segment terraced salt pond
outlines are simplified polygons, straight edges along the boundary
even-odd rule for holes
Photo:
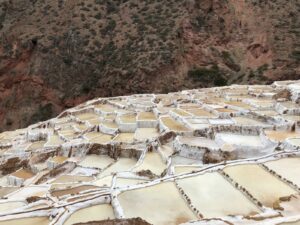
[[[132,143],[134,140],[134,133],[119,133],[113,140],[113,141],[118,142]]]
[[[117,196],[124,211],[125,218],[139,217],[143,218],[150,223],[157,225],[173,225],[183,223],[197,218],[189,208],[185,202],[182,198],[174,183],[173,182],[169,182],[163,183],[157,185],[139,189],[124,192]],[[159,206],[159,213],[154,213],[157,209]]]
[[[65,183],[82,182],[88,182],[93,180],[93,177],[87,176],[79,176],[67,175],[64,175],[60,176],[51,182],[52,183]]]
[[[258,165],[254,164],[246,164],[242,165],[234,166],[229,166],[224,169],[224,172],[229,175],[232,179],[240,185],[247,189],[251,194],[263,204],[269,207],[273,207],[273,205],[279,198],[289,196],[297,193],[296,191],[286,184],[274,176]]]
[[[287,139],[288,138],[300,138],[300,132],[284,131],[282,131],[278,130],[280,131],[268,130],[263,131],[265,132],[266,136],[272,140],[277,141],[283,141]]]
[[[147,180],[135,179],[124,178],[118,177],[116,180],[116,185],[114,186],[119,187],[123,187],[139,184],[147,182]]]
[[[26,204],[25,202],[17,201],[14,202],[0,203],[0,213],[4,213],[3,212],[12,210],[25,206]]]
[[[3,221],[0,221],[0,225],[47,225],[49,224],[49,220],[48,217],[36,217],[32,218],[27,218],[15,219]]]
[[[230,215],[245,215],[255,214],[261,211],[241,193],[237,190],[227,181],[218,173],[214,172],[215,173],[205,173],[207,174],[181,179],[176,181],[183,190],[186,195],[192,200],[192,204],[196,207],[205,218],[209,218],[225,216]],[[227,206],[230,201],[230,207]]]
[[[300,158],[296,157],[297,158],[287,158],[271,161],[265,163],[266,166],[270,169],[274,171],[279,175],[291,181],[299,187],[300,187],[300,177],[299,173],[300,171]]]
[[[190,130],[184,126],[180,123],[176,121],[170,117],[162,117],[161,120],[163,124],[171,130],[177,132],[185,132]]]
[[[113,136],[111,135],[105,134],[98,132],[92,132],[85,134],[84,138],[85,137],[88,140],[93,143],[103,144],[107,144],[108,143],[112,140]]]
[[[150,140],[159,136],[159,133],[156,128],[139,128],[135,131],[134,138],[138,141],[143,141]]]
[[[251,224],[272,225],[300,220],[300,180],[299,176],[300,166],[300,81],[280,81],[270,85],[239,85],[189,90],[166,94],[141,94],[108,98],[97,98],[65,111],[56,118],[41,122],[16,131],[0,133],[0,215],[0,225],[42,225],[46,224],[59,225],[111,218],[133,218],[140,217],[153,225],[192,224],[219,225],[224,224],[245,225]]]
[[[114,219],[115,217],[111,205],[107,204],[103,204],[101,205],[97,205],[78,210],[79,211],[74,212],[66,221],[64,224],[65,225],[71,225],[75,223],[82,223],[90,221],[96,221],[108,219]]]
[[[153,172],[154,174],[159,175],[166,169],[166,163],[165,165],[161,157],[158,153],[154,152],[148,152],[145,157],[142,163],[142,164],[135,168],[134,169],[136,172],[144,170],[149,170]]]
[[[118,162],[116,162],[106,169],[100,174],[100,177],[105,177],[103,176],[112,175],[110,174],[115,173],[123,171],[127,171],[131,169],[137,162],[135,159],[129,158],[121,158],[116,161]]]
[[[114,159],[111,158],[111,157],[104,155],[97,155],[93,154],[91,155],[87,155],[79,164],[80,166],[92,168],[96,168],[103,169],[107,167],[109,165],[113,163],[114,163]]]

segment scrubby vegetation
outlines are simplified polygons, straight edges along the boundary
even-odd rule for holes
[[[218,67],[219,66],[214,65],[210,68],[195,68],[189,71],[188,72],[188,76],[192,78],[195,81],[200,81],[207,84],[212,84],[216,86],[223,86],[227,84],[227,82],[226,80],[221,73]]]

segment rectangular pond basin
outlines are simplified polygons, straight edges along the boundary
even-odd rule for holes
[[[273,205],[280,197],[284,197],[292,195],[298,193],[286,184],[258,165],[256,164],[243,164],[245,165],[229,166],[224,168],[224,172],[228,174],[233,180],[250,192],[250,194],[264,205],[268,207],[273,207]]]
[[[89,155],[86,155],[84,159],[79,163],[80,166],[93,168],[97,168],[102,169],[106,168],[106,167],[114,162],[114,159],[106,155],[98,155],[93,154]]]
[[[97,221],[109,219],[113,219],[115,218],[113,210],[111,205],[109,204],[100,204],[102,205],[97,205],[81,209],[80,209],[76,211],[65,221],[64,225],[72,225],[76,223],[83,223],[91,221]]]
[[[137,128],[134,135],[134,139],[138,141],[145,141],[150,139],[150,140],[159,136],[159,133],[157,129],[155,128]]]
[[[60,176],[51,182],[52,183],[73,183],[88,182],[93,180],[93,177],[87,176],[78,176],[66,175],[62,175]]]
[[[265,163],[266,166],[270,169],[274,171],[279,175],[283,177],[297,185],[299,188],[300,186],[300,173],[299,175],[300,169],[300,158],[296,157],[294,158],[287,158],[271,161]]]
[[[272,140],[278,142],[280,141],[281,142],[288,138],[296,138],[296,137],[300,138],[300,132],[295,132],[280,130],[276,131],[272,130],[265,130],[264,132],[267,137]]]
[[[110,175],[113,173],[121,172],[123,171],[127,171],[131,169],[137,162],[136,159],[130,158],[120,158],[118,161],[113,164],[103,171],[100,175],[101,177],[105,176]]]
[[[205,174],[183,179],[177,180],[178,185],[182,188],[185,194],[190,198],[192,203],[200,212],[205,218],[209,218],[225,216],[230,215],[244,215],[244,216],[261,212],[254,203],[253,203],[232,185],[226,180],[217,172],[211,173],[205,173]]]
[[[120,133],[112,140],[115,142],[129,143],[133,143],[134,141],[134,133]]]
[[[197,218],[189,208],[181,196],[178,190],[173,182],[167,182],[152,186],[138,189],[124,192],[119,195],[118,198],[123,209],[126,218],[140,217],[144,219],[148,222],[155,225],[175,225],[189,221],[197,219]],[[157,210],[159,206],[159,210]]]
[[[134,168],[135,173],[136,172],[144,170],[149,170],[153,173],[157,175],[160,175],[166,168],[166,163],[165,165],[160,155],[156,152],[147,152],[143,161],[138,167]]]
[[[99,132],[91,132],[87,133],[83,136],[87,139],[92,143],[96,143],[105,145],[106,144],[110,142],[112,140],[113,136],[111,135],[106,134]]]
[[[161,121],[169,130],[177,132],[185,132],[190,131],[189,129],[182,124],[176,121],[170,117],[161,117]]]
[[[28,218],[14,219],[12,220],[0,221],[0,225],[48,225],[50,222],[48,218],[49,217],[30,217]]]

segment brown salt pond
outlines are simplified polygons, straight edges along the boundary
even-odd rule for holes
[[[97,118],[101,117],[97,114],[93,113],[84,113],[76,115],[76,119],[77,118],[82,121],[90,120],[91,119]]]
[[[233,180],[250,192],[250,194],[260,201],[263,204],[268,207],[273,207],[273,205],[279,198],[288,196],[298,193],[286,184],[258,165],[256,164],[245,164],[243,165],[231,166],[225,167],[224,172],[228,174]]]
[[[64,162],[68,159],[68,157],[60,156],[56,156],[48,160],[51,161],[52,161],[56,163],[60,164]]]
[[[156,120],[156,118],[154,114],[155,113],[149,112],[139,112],[137,116],[137,120],[144,120],[151,121]]]
[[[181,109],[172,109],[171,111],[179,116],[183,117],[187,117],[191,116],[191,114]]]
[[[11,174],[11,176],[13,176],[24,179],[28,179],[33,177],[34,175],[33,173],[28,170],[24,169],[21,169]]]
[[[35,141],[37,142],[33,142],[26,150],[27,151],[33,151],[43,148],[43,147],[46,142],[44,141]]]
[[[266,136],[270,139],[276,141],[281,141],[281,142],[288,138],[296,138],[296,137],[300,138],[300,132],[283,131],[266,130],[264,131]]]
[[[72,195],[77,194],[83,191],[95,189],[97,189],[97,186],[89,185],[84,185],[82,186],[72,187],[72,188],[61,190],[55,190],[51,192],[51,195],[57,197],[59,197],[65,195]]]
[[[50,222],[48,217],[28,217],[30,218],[26,218],[16,219],[10,220],[0,221],[0,225],[48,225]]]
[[[189,208],[188,206],[181,196],[178,190],[173,182],[167,182],[152,186],[138,189],[124,192],[117,196],[123,209],[126,218],[140,217],[144,219],[148,222],[155,225],[175,225],[189,221],[197,219],[197,218]],[[159,206],[159,213],[152,213],[157,211]]]
[[[19,189],[18,187],[0,187],[0,196],[1,198]]]
[[[194,108],[190,109],[186,109],[186,111],[190,113],[194,116],[198,117],[199,118],[203,117],[204,118],[216,118],[217,116],[201,108]]]
[[[128,114],[120,116],[120,121],[123,123],[136,123],[136,115],[134,114]]]
[[[93,177],[87,176],[78,176],[66,175],[62,175],[60,176],[50,183],[67,183],[84,182],[88,182],[93,180]]]
[[[112,140],[113,136],[111,135],[106,134],[98,132],[91,132],[84,135],[84,137],[88,139],[90,142],[95,143],[102,144],[106,144],[110,142]]]
[[[231,101],[227,102],[224,102],[228,105],[233,106],[248,110],[252,110],[253,108],[253,107],[247,104],[240,101]]]
[[[182,124],[176,121],[170,117],[161,117],[161,120],[163,124],[171,130],[177,132],[186,132],[190,130]]]
[[[83,223],[91,221],[97,221],[109,219],[113,219],[115,218],[113,210],[110,204],[102,204],[101,205],[97,205],[88,207],[86,208],[80,209],[72,214],[65,222],[64,225],[71,225],[75,223]]]

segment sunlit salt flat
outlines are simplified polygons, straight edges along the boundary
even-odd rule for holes
[[[269,207],[273,207],[273,205],[279,198],[289,196],[297,193],[296,191],[286,184],[274,176],[258,165],[254,164],[244,164],[246,165],[230,166],[225,168],[224,170],[232,179],[245,188],[258,200],[265,205]]]
[[[174,183],[168,182],[149,187],[125,192],[119,195],[118,198],[123,209],[126,218],[130,218],[139,216],[140,217],[155,225],[175,225],[189,221],[197,218],[189,208],[185,202],[182,198]],[[153,213],[157,208],[159,205],[159,213]]]
[[[216,173],[207,173],[203,175],[193,176],[193,177],[181,179],[177,181],[178,185],[182,188],[185,194],[192,200],[192,204],[196,207],[205,218],[210,218],[231,215],[247,215],[254,214],[260,212],[260,210],[240,192],[234,188],[231,184],[222,177],[219,173],[215,172]],[[230,202],[230,207],[227,207],[229,202]]]

